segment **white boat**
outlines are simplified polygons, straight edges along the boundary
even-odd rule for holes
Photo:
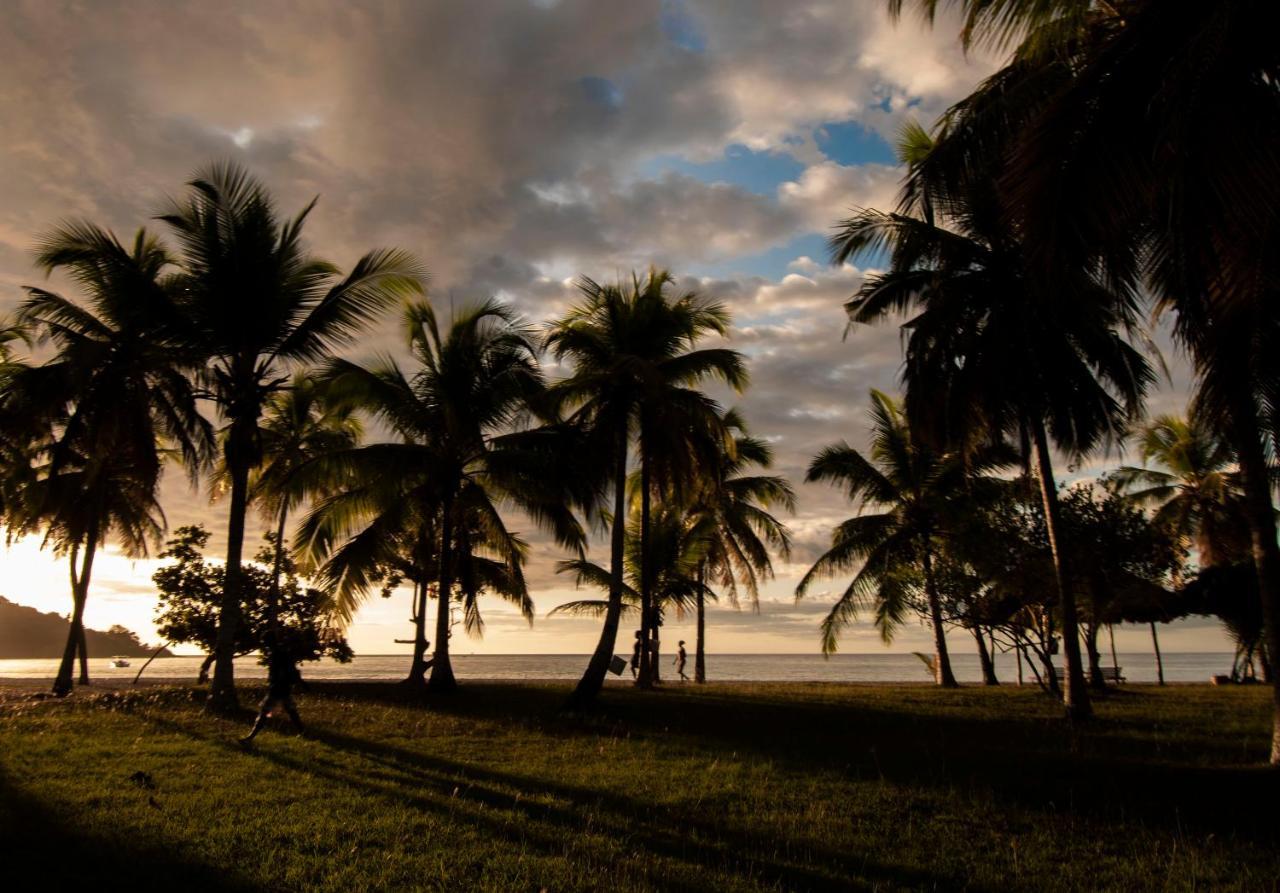
[[[130,666],[130,662],[127,658],[120,656],[110,658],[110,666],[118,668],[126,668]]]

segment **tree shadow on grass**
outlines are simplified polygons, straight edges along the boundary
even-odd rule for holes
[[[615,691],[592,714],[572,716],[559,713],[563,692],[547,686],[482,683],[468,685],[465,697],[414,699],[376,685],[341,685],[317,694],[384,703],[422,704],[434,712],[501,724],[517,724],[551,736],[663,738],[715,753],[751,755],[795,773],[834,773],[841,777],[884,780],[905,786],[960,790],[1039,813],[1068,814],[1111,822],[1133,823],[1174,833],[1195,832],[1258,842],[1275,841],[1268,803],[1280,797],[1280,774],[1260,765],[1243,765],[1239,742],[1194,736],[1156,742],[1143,737],[1136,721],[1109,718],[1073,728],[1031,693],[1007,692],[1010,702],[993,704],[985,693],[920,691],[921,709],[911,709],[856,695],[795,699],[782,688],[750,692],[725,687],[674,690],[656,694]],[[599,792],[567,790],[558,792],[570,799]],[[363,740],[365,751],[387,750],[387,746]],[[400,750],[396,759],[423,759],[422,755]],[[1259,748],[1265,748],[1265,728],[1259,735]]]
[[[200,890],[212,893],[246,893],[260,889],[219,866],[177,856],[162,841],[147,841],[95,835],[76,828],[45,804],[21,789],[0,769],[0,852],[4,853],[0,868],[0,882],[11,891],[36,891],[91,890],[103,888],[148,891]]]
[[[564,857],[566,841],[593,835],[625,840],[650,853],[687,868],[704,868],[759,880],[768,889],[827,891],[880,888],[884,885],[933,888],[963,885],[963,880],[884,863],[865,855],[805,846],[805,862],[776,855],[780,842],[773,836],[743,834],[717,822],[694,820],[688,815],[605,790],[579,787],[470,765],[324,729],[312,728],[308,737],[349,758],[343,764],[301,759],[263,745],[249,754],[287,770],[320,777],[359,792],[385,798],[392,803],[471,825],[501,840],[518,833],[520,840],[551,856]],[[150,721],[167,730],[228,749],[234,745],[167,718],[147,716]],[[656,884],[660,889],[704,893],[708,884],[663,871]],[[571,806],[544,802],[547,794]],[[364,764],[352,764],[352,756]]]

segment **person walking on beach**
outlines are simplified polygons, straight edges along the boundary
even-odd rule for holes
[[[635,633],[635,642],[632,656],[630,662],[630,668],[634,678],[638,678],[639,667],[641,660],[642,638],[642,631],[638,630]]]
[[[678,644],[678,651],[674,662],[681,681],[689,682],[689,678],[686,673],[685,669],[687,662],[687,654],[684,640],[680,640]]]
[[[274,635],[268,634],[264,643],[264,650],[268,666],[268,691],[262,702],[254,724],[249,734],[240,740],[242,744],[249,745],[260,731],[274,706],[279,705],[284,708],[299,733],[304,733],[304,728],[292,697],[293,686],[303,683],[295,662],[287,647],[278,643]]]

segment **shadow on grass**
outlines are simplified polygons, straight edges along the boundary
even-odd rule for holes
[[[478,767],[369,740],[313,727],[307,737],[349,757],[358,758],[364,765],[301,759],[263,745],[248,753],[287,770],[320,777],[340,785],[455,822],[464,822],[500,839],[518,838],[550,856],[565,857],[566,842],[594,835],[623,840],[651,854],[694,868],[704,868],[761,880],[765,888],[824,891],[893,887],[946,888],[962,880],[880,862],[865,854],[838,852],[811,846],[804,847],[803,862],[766,854],[778,852],[779,840],[736,832],[717,822],[701,821],[619,794]],[[166,718],[149,716],[145,719],[166,730],[229,749],[236,745]],[[664,871],[656,882],[659,889],[703,893],[707,888],[705,881],[685,881]],[[573,806],[561,806],[539,801],[548,794]],[[966,889],[981,890],[970,883]]]
[[[97,836],[69,826],[35,798],[22,790],[0,769],[0,852],[4,853],[0,873],[5,889],[16,891],[94,890],[106,883],[109,888],[148,891],[200,890],[215,893],[245,893],[259,889],[217,866],[177,856],[162,842]]]
[[[709,752],[749,754],[796,773],[832,772],[844,777],[883,779],[900,785],[958,789],[1037,812],[1128,822],[1177,833],[1198,832],[1272,843],[1275,832],[1269,804],[1280,798],[1280,774],[1259,764],[1244,765],[1239,743],[1207,735],[1153,740],[1142,736],[1148,729],[1136,720],[1105,718],[1074,728],[1056,715],[1056,708],[1030,691],[1006,690],[1009,701],[992,704],[988,693],[976,688],[948,694],[923,687],[916,708],[876,700],[874,689],[865,697],[788,698],[783,687],[747,692],[726,688],[679,688],[651,695],[617,688],[608,692],[597,711],[580,717],[558,713],[565,694],[550,687],[480,683],[448,697],[415,697],[374,684],[317,686],[316,694],[383,703],[420,704],[435,712],[501,724],[516,724],[553,736],[619,736],[676,738]],[[563,789],[538,781],[545,789],[571,799],[600,796],[596,790]],[[1144,696],[1120,691],[1110,699],[1127,707]],[[358,742],[367,752],[395,751],[376,742]],[[422,755],[399,751],[396,758],[423,759]],[[1267,743],[1264,730],[1257,739],[1260,756]]]

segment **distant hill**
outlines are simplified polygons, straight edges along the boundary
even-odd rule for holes
[[[0,597],[0,659],[61,658],[65,646],[68,630],[68,619],[55,613],[44,613],[30,607],[22,606]],[[90,659],[116,656],[149,656],[155,649],[141,642],[135,633],[118,624],[104,632],[86,628],[86,645]],[[170,656],[167,649],[161,652],[161,656]]]

